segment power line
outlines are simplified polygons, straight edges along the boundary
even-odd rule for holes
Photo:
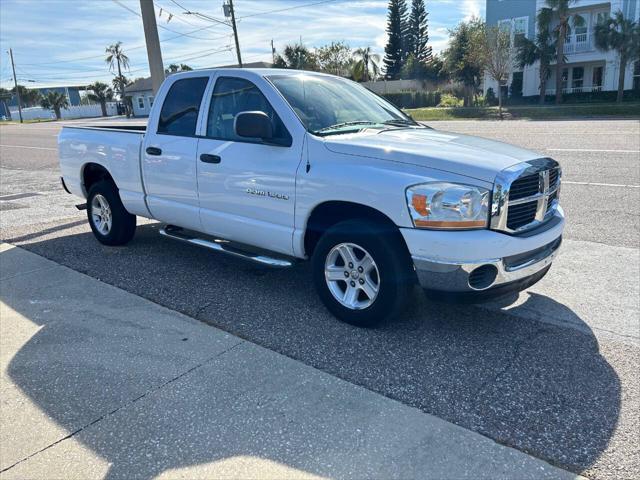
[[[246,18],[275,13],[278,13],[291,10],[319,5],[336,2],[342,0],[324,0],[315,2],[278,9],[271,10],[267,11],[257,12],[253,14],[250,14],[237,17],[237,21],[241,19]]]

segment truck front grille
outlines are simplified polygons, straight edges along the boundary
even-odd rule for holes
[[[558,205],[561,176],[561,170],[557,162],[548,158],[544,158],[515,165],[502,172],[497,176],[494,188],[491,221],[491,228],[509,233],[520,233],[531,229],[543,223],[552,218]]]

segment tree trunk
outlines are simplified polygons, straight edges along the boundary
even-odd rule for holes
[[[102,116],[105,117],[107,116],[106,103],[105,101],[101,101],[100,104],[101,108]]]
[[[544,105],[546,98],[546,89],[547,77],[547,73],[546,69],[541,68],[540,71],[540,94],[539,103],[540,105]]]
[[[617,97],[617,102],[620,103],[623,101],[624,93],[624,83],[626,71],[627,58],[620,56],[620,64],[618,84]]]
[[[120,83],[120,90],[121,100],[125,99],[124,98],[124,82],[122,81],[122,77],[120,61],[120,57],[117,57],[118,73],[118,75]]]
[[[566,31],[566,27],[564,23],[564,19],[561,19],[560,29],[558,33],[558,38],[556,44],[556,94],[555,103],[558,104],[562,103],[562,71],[564,64],[564,46]]]
[[[498,100],[499,114],[499,118],[502,119],[503,119],[502,106],[503,101],[502,98],[503,97],[502,93],[502,89],[499,81],[498,84]]]
[[[60,107],[54,107],[54,111],[56,118],[56,120],[60,120],[61,118],[61,114]]]

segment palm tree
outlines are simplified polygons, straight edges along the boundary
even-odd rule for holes
[[[166,74],[179,72],[184,71],[191,71],[194,69],[188,65],[184,64],[175,64],[171,63],[165,71]]]
[[[616,50],[619,56],[620,62],[617,97],[617,102],[622,102],[624,93],[624,80],[628,63],[635,60],[640,61],[640,24],[624,18],[623,13],[619,10],[613,18],[609,18],[603,23],[596,26],[595,31],[596,47],[602,50]]]
[[[274,65],[278,68],[286,68],[304,70],[318,70],[318,65],[316,55],[302,44],[290,44],[285,46],[282,56],[277,55]]]
[[[546,4],[556,15],[558,22],[554,29],[554,34],[556,38],[556,104],[562,103],[562,72],[565,61],[564,48],[567,36],[571,30],[571,20],[572,16],[569,11],[571,6],[577,0],[546,0]],[[573,17],[573,26],[584,26],[584,18],[576,14]]]
[[[353,54],[355,58],[360,59],[356,61],[353,67],[354,78],[360,81],[367,82],[370,78],[370,72],[374,80],[380,74],[380,68],[379,64],[381,60],[379,55],[372,53],[371,47],[369,47],[356,49]]]
[[[117,66],[117,77],[122,78],[122,68],[129,69],[129,58],[123,51],[121,46],[122,42],[118,41],[118,42],[109,46],[105,50],[106,56],[105,60],[109,65],[109,69],[112,73]],[[121,99],[124,99],[124,85],[121,85],[120,96],[121,94]]]
[[[53,110],[55,114],[57,120],[61,120],[61,109],[67,109],[69,106],[69,102],[66,95],[62,93],[53,91],[49,91],[40,101],[41,106],[46,109]]]
[[[542,8],[537,17],[537,31],[535,40],[531,40],[523,36],[518,35],[516,38],[516,62],[520,68],[532,65],[538,61],[540,64],[539,74],[540,90],[540,104],[544,104],[546,95],[546,85],[551,73],[551,63],[555,55],[555,46],[552,40],[549,27],[552,19],[552,11],[548,8]]]
[[[107,84],[97,81],[86,88],[90,89],[94,93],[87,94],[89,99],[100,104],[102,112],[102,116],[107,116],[106,103],[113,100],[113,91]]]

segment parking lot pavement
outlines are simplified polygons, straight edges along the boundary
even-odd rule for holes
[[[572,479],[578,477],[526,454],[372,392],[167,309],[15,247],[0,244],[1,312],[0,316],[2,395],[0,446],[1,478],[259,478],[359,478],[373,476],[387,478],[439,478]]]
[[[133,243],[124,248],[103,248],[92,238],[82,212],[75,211],[63,220],[48,221],[47,211],[32,198],[21,199],[24,223],[13,208],[14,216],[2,221],[2,238],[79,271],[193,317],[346,380],[469,429],[570,470],[598,479],[640,478],[640,453],[637,440],[640,423],[638,292],[639,269],[638,236],[640,212],[640,155],[626,152],[640,150],[640,122],[634,121],[582,122],[439,122],[435,127],[506,140],[560,159],[565,172],[562,201],[569,219],[562,254],[545,279],[520,296],[481,306],[458,306],[428,302],[419,291],[414,291],[412,306],[397,322],[375,330],[360,330],[338,322],[325,312],[312,290],[308,265],[302,264],[289,271],[273,271],[158,238],[156,223],[146,223],[139,228]],[[59,212],[59,200],[68,208],[76,199],[51,197],[50,211]],[[577,151],[579,146],[613,152],[554,151],[564,147]]]

